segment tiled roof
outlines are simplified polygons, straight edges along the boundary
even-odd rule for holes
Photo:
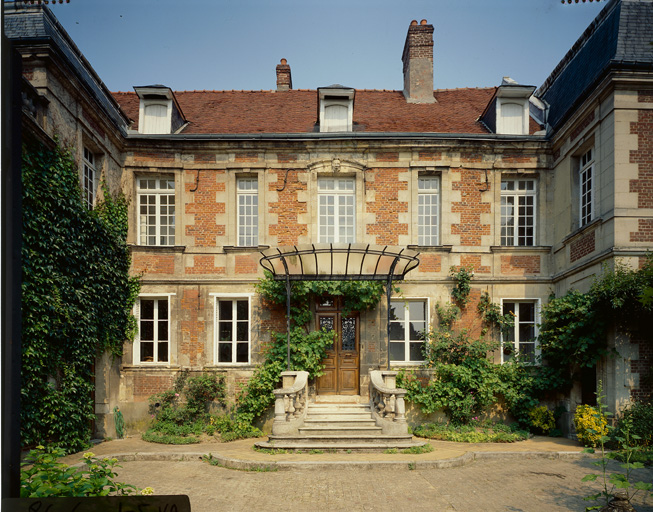
[[[292,90],[284,92],[268,91],[187,91],[175,92],[176,99],[190,124],[183,130],[183,134],[297,133],[317,132],[316,123],[319,117],[316,90]],[[357,90],[355,94],[353,119],[355,132],[387,132],[392,133],[419,132],[478,134],[489,133],[477,120],[494,93],[495,88],[465,88],[467,89],[435,90],[436,103],[428,104],[407,103],[401,91]],[[133,129],[138,127],[139,100],[134,92],[115,92],[114,96],[121,107],[135,123]]]

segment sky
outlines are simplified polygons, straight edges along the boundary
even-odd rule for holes
[[[358,89],[403,89],[401,56],[410,21],[425,19],[434,26],[434,89],[498,86],[503,76],[509,76],[522,84],[539,86],[603,7],[607,1],[564,4],[557,0],[70,0],[67,4],[56,4],[50,8],[111,91],[132,91],[134,86],[162,84],[178,90],[268,90],[276,88],[276,65],[285,57],[291,67],[293,89],[312,89],[337,83]]]

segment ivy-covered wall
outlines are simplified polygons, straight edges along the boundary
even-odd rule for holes
[[[139,289],[138,279],[129,277],[130,258],[126,242],[128,216],[126,199],[121,196],[113,197],[105,189],[103,202],[90,212],[81,201],[78,171],[69,151],[59,148],[53,150],[35,144],[23,147],[22,166],[23,186],[22,309],[23,313],[21,407],[21,433],[23,446],[49,443],[71,451],[83,449],[90,442],[94,408],[94,366],[97,356],[106,352],[120,357],[125,339],[133,339],[135,324],[131,310]]]

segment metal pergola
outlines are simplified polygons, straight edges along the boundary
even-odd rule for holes
[[[291,282],[303,280],[344,281],[359,281],[366,280],[386,282],[387,308],[387,337],[388,369],[390,369],[390,323],[392,282],[403,280],[406,274],[419,265],[418,252],[404,248],[363,244],[308,244],[273,248],[262,251],[261,266],[272,274],[275,280],[285,281],[286,288],[287,324],[287,369],[290,370],[290,314]]]

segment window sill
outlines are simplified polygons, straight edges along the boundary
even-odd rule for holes
[[[218,364],[205,365],[203,369],[212,370],[227,370],[231,369],[246,370],[251,370],[253,371],[259,367],[260,365],[249,363],[216,363]]]
[[[490,249],[491,252],[547,252],[545,253],[551,252],[552,246],[491,246]]]
[[[243,252],[260,252],[271,247],[267,245],[259,245],[257,246],[223,246],[224,253],[234,252],[232,253]]]
[[[415,245],[407,245],[407,248],[413,250],[420,252],[446,252],[450,253],[452,250],[452,245],[425,246]]]
[[[163,363],[140,363],[136,364],[125,364],[121,365],[121,371],[140,371],[147,370],[170,371],[177,371],[181,368],[179,365],[175,365]]]
[[[595,219],[589,223],[577,229],[562,239],[561,243],[562,247],[575,239],[580,237],[592,230],[603,223],[603,219],[604,218],[600,217]]]
[[[185,252],[186,246],[151,246],[147,245],[127,244],[131,252],[139,251],[146,252]]]

